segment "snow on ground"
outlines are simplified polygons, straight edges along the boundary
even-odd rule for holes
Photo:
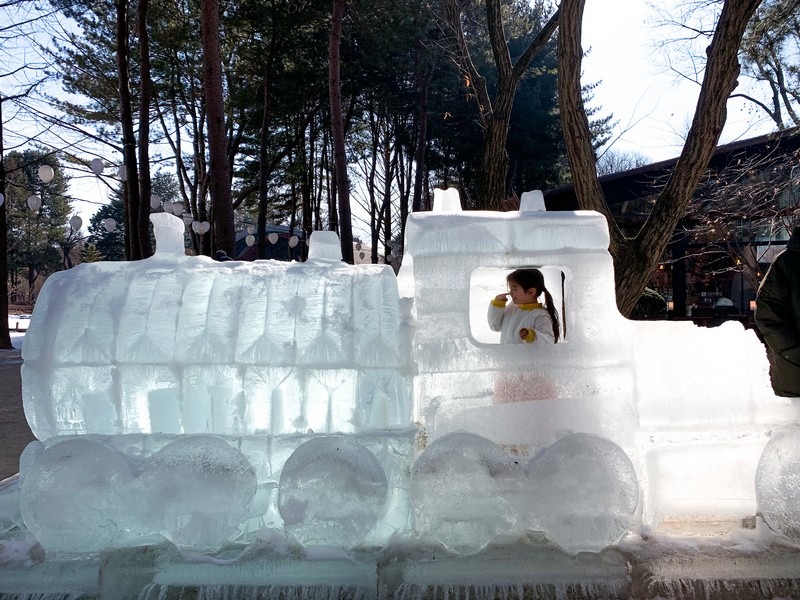
[[[21,349],[22,347],[25,336],[25,332],[10,331],[10,334],[13,347],[17,349]]]
[[[8,326],[11,337],[12,344],[14,348],[21,349],[27,328],[30,321],[31,315],[27,314],[21,315],[9,315],[8,320]]]

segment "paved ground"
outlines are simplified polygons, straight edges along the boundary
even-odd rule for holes
[[[20,369],[22,362],[19,349],[0,350],[0,481],[19,472],[19,456],[29,442],[35,439],[25,418],[22,403]]]

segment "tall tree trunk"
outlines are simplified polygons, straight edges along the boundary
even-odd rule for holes
[[[261,259],[266,258],[266,216],[268,205],[270,168],[269,167],[269,135],[271,114],[272,84],[271,70],[272,66],[272,53],[265,62],[264,70],[262,115],[262,121],[259,144],[259,187],[256,244],[257,248],[257,257]]]
[[[354,261],[349,186],[344,136],[344,124],[342,108],[340,72],[341,61],[340,50],[345,0],[333,0],[331,28],[329,40],[329,92],[334,163],[339,219],[339,234],[341,243],[343,260],[351,265]]]
[[[141,252],[139,226],[139,216],[141,208],[137,161],[137,146],[134,132],[132,102],[130,92],[130,79],[129,64],[130,58],[128,12],[128,0],[116,0],[116,27],[118,86],[120,102],[120,117],[123,141],[123,154],[125,169],[125,191],[127,195],[125,205],[125,225],[126,257],[130,260],[137,260],[145,257]]]
[[[708,59],[693,121],[677,164],[646,222],[634,238],[627,239],[615,224],[598,180],[588,121],[581,97],[580,79],[582,52],[580,41],[583,12],[585,0],[561,0],[558,46],[558,90],[562,127],[575,192],[580,208],[602,212],[608,221],[611,236],[610,251],[614,260],[617,304],[621,313],[627,316],[634,308],[686,209],[715,149],[726,120],[726,102],[736,86],[739,73],[738,52],[747,23],[759,5],[761,0],[725,0],[712,41],[707,50]]]
[[[303,171],[304,176],[302,189],[301,224],[303,232],[303,244],[302,259],[307,256],[308,241],[313,230],[313,213],[314,195],[313,195],[315,176],[313,167],[315,155],[316,137],[316,128],[313,119],[307,126],[308,136],[303,142],[302,149],[301,161],[306,167]]]
[[[419,212],[422,208],[422,196],[425,173],[427,169],[425,160],[427,144],[428,118],[427,112],[428,102],[428,94],[433,73],[433,67],[428,67],[419,71],[417,78],[418,82],[417,122],[417,130],[415,154],[415,168],[414,189],[412,203],[412,212]],[[403,231],[405,226],[405,214],[401,226]]]
[[[0,349],[11,349],[12,345],[8,328],[9,297],[8,280],[8,261],[7,220],[7,202],[3,201],[0,207],[0,318],[2,322],[0,326]],[[0,95],[0,193],[5,199],[6,191],[6,176],[4,159],[3,124],[2,111],[3,99]]]
[[[377,179],[380,136],[380,129],[378,123],[378,119],[374,111],[374,103],[370,103],[370,111],[371,149],[368,173],[366,179],[366,186],[369,199],[369,213],[371,256],[370,259],[373,264],[378,264],[378,250],[380,239],[381,219],[378,207],[376,191],[377,187],[376,183]]]
[[[391,149],[392,144],[390,130],[387,130],[382,141],[382,166],[384,174],[383,183],[382,200],[380,213],[383,225],[384,259],[386,264],[390,264],[389,258],[393,251],[391,247],[391,190],[394,171],[396,167],[392,164]]]
[[[150,106],[152,94],[151,66],[149,52],[149,36],[147,26],[148,0],[139,0],[137,14],[138,30],[140,49],[140,64],[141,76],[140,87],[138,160],[139,168],[139,192],[140,198],[139,211],[137,215],[138,225],[138,239],[139,251],[142,259],[152,255],[149,230],[151,183],[149,159],[150,124]]]
[[[291,205],[289,225],[289,238],[294,237],[297,218],[297,210],[298,206],[297,197],[298,196],[297,183],[295,177],[292,177],[290,187],[291,201]],[[292,260],[294,252],[294,249],[290,246],[288,246],[287,253],[287,260]],[[289,163],[292,167],[294,164],[294,157],[292,152],[290,150],[289,157]]]
[[[484,130],[478,198],[480,206],[488,210],[500,210],[506,197],[506,177],[508,169],[508,154],[506,148],[511,113],[510,108],[506,111],[498,101],[495,105],[495,112],[492,118],[488,119]]]
[[[234,250],[234,235],[233,210],[230,186],[230,176],[227,159],[227,141],[225,125],[225,111],[222,81],[222,61],[220,43],[220,17],[218,0],[201,0],[201,37],[203,49],[203,86],[205,99],[208,134],[209,162],[208,170],[210,181],[211,216],[215,249],[220,249],[232,256]]]

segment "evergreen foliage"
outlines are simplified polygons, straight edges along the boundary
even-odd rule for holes
[[[63,263],[61,247],[66,241],[69,234],[68,220],[70,208],[67,192],[68,178],[64,175],[57,157],[39,150],[26,150],[22,152],[12,151],[5,156],[6,184],[5,202],[7,214],[8,246],[7,251],[11,301],[30,303],[35,299],[37,286],[50,274],[60,269]],[[39,179],[38,170],[41,165],[50,165],[55,174],[51,182],[45,184]],[[32,195],[41,199],[41,205],[36,211],[30,208],[28,201]]]
[[[110,203],[100,207],[91,218],[87,229],[90,235],[87,239],[87,247],[92,246],[103,259],[113,261],[120,261],[125,259],[124,237],[124,210],[120,194],[116,193],[111,196]],[[105,223],[107,219],[114,219],[115,227],[110,231],[106,228]]]
[[[94,244],[90,243],[84,247],[80,257],[82,263],[86,263],[97,262],[102,261],[105,257],[100,252]]]

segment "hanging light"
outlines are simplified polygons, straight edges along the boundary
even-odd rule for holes
[[[270,243],[273,244],[277,243],[277,242],[279,238],[278,234],[273,232],[273,233],[268,234],[267,238]]]
[[[81,227],[83,222],[81,217],[77,215],[76,215],[71,218],[69,222],[71,227],[74,231],[78,231]]]
[[[255,242],[255,238],[252,234],[248,234],[245,239],[246,245],[250,247],[251,246],[253,246]]]
[[[172,213],[173,203],[169,201],[165,201],[162,206],[164,212],[168,213]]]
[[[247,225],[247,226],[246,230],[248,234],[254,234],[255,228],[253,225]]]
[[[161,200],[158,194],[151,194],[150,199],[150,205],[152,209],[158,209],[161,205]]]
[[[52,167],[46,164],[40,166],[38,170],[38,174],[39,178],[42,182],[46,184],[51,182],[54,177],[54,171]]]
[[[194,232],[200,235],[203,235],[209,231],[210,227],[210,223],[206,221],[200,222],[195,220],[192,224],[192,228]]]
[[[111,218],[107,218],[103,220],[103,225],[107,232],[112,232],[116,229],[117,225],[115,219]]]
[[[289,238],[288,245],[292,248],[296,247],[299,241],[298,237],[293,235]]]
[[[29,207],[32,211],[38,211],[41,206],[41,200],[37,195],[32,195],[27,199],[27,203]]]
[[[172,208],[172,213],[176,216],[181,216],[184,211],[183,203],[179,202],[174,202]]]
[[[98,158],[93,158],[90,163],[90,167],[92,171],[95,175],[101,175],[104,169],[104,164],[102,160]]]
[[[186,226],[190,226],[192,224],[193,220],[191,213],[187,212],[182,215],[182,219]]]

